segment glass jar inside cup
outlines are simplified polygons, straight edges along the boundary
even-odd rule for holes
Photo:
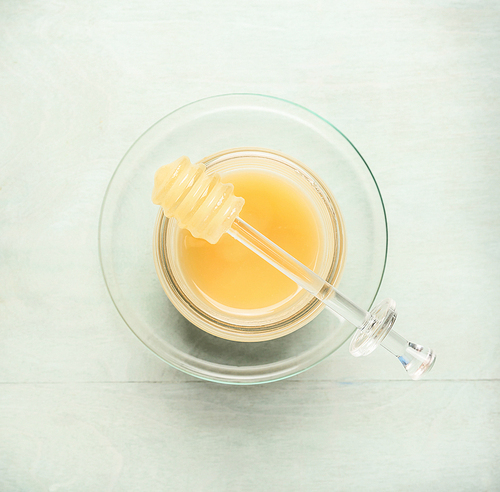
[[[229,340],[244,342],[253,342],[271,340],[289,334],[311,321],[320,313],[324,306],[320,301],[299,287],[292,293],[270,303],[244,309],[212,297],[190,278],[189,271],[183,258],[189,233],[180,230],[175,220],[166,218],[160,208],[154,228],[153,243],[155,267],[163,288],[172,303],[187,320],[208,333]],[[272,198],[262,193],[263,183],[273,192],[272,186],[286,185],[289,197],[298,205],[308,209],[311,225],[310,241],[316,245],[312,270],[335,286],[340,281],[346,253],[346,242],[344,226],[340,209],[333,196],[322,180],[303,164],[289,156],[273,150],[254,148],[240,148],[222,151],[202,159],[208,174],[219,173],[225,180],[253,178],[256,190],[246,187],[254,200],[265,202]],[[263,274],[261,278],[246,279],[241,273],[229,288],[235,290],[244,289],[248,292],[272,281]],[[275,211],[266,207],[267,203],[263,203],[261,208],[258,203],[254,208],[262,215],[272,216]],[[295,229],[295,237],[287,237],[291,242],[307,240]],[[243,261],[240,257],[232,268],[234,274]],[[211,255],[205,261],[217,261],[217,255]],[[286,219],[294,221],[293,216]],[[265,261],[257,258],[260,263]]]

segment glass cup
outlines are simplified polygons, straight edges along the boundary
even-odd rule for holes
[[[292,163],[302,163],[315,175],[311,182],[324,186],[323,197],[333,208],[338,207],[336,233],[332,232],[332,244],[337,244],[338,259],[325,260],[325,271],[343,293],[364,309],[370,309],[382,280],[387,254],[387,227],[384,207],[378,187],[370,170],[358,151],[344,135],[328,122],[314,113],[293,103],[268,96],[245,94],[232,94],[200,100],[178,109],[155,124],[136,141],[123,158],[112,177],[102,205],[99,227],[99,253],[104,278],[112,300],[126,324],[149,349],[170,365],[190,375],[213,381],[236,384],[253,384],[279,380],[307,370],[337,350],[354,333],[354,326],[325,309],[304,299],[305,304],[296,306],[302,320],[295,325],[289,319],[293,311],[280,313],[283,330],[290,330],[285,336],[272,337],[281,327],[273,326],[259,330],[255,326],[226,328],[240,334],[246,328],[257,336],[270,336],[267,340],[244,343],[214,335],[200,328],[178,310],[187,309],[188,301],[167,297],[164,285],[159,281],[155,262],[165,262],[165,273],[177,281],[178,273],[173,271],[168,244],[175,236],[151,200],[154,174],[159,167],[185,154],[195,163],[209,155],[217,161],[221,149],[265,149],[276,156],[285,156]],[[191,298],[192,312],[199,308]],[[207,326],[214,327],[216,323],[205,319]],[[184,291],[179,279],[178,293]],[[221,318],[218,323],[231,324]],[[156,257],[163,251],[163,259]],[[295,330],[305,320],[305,325]]]

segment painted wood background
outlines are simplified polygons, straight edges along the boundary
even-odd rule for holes
[[[354,0],[349,2],[291,0],[108,1],[2,0],[0,7],[0,491],[321,491],[344,490],[397,491],[500,491],[500,330],[498,321],[500,260],[500,3],[495,0]],[[295,378],[259,387],[228,387],[196,380],[167,366],[148,351],[125,326],[108,297],[100,271],[97,249],[97,224],[103,195],[114,169],[127,149],[146,128],[177,107],[205,96],[231,92],[254,92],[278,96],[302,104],[330,120],[355,143],[375,173],[385,201],[389,224],[389,259],[379,298],[390,296],[399,301],[399,331],[437,349],[438,361],[428,380],[409,382],[400,368],[381,352],[362,360],[352,358],[345,346],[320,365]]]

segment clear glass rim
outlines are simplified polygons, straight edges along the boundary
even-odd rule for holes
[[[189,366],[178,364],[164,358],[152,349],[136,332],[130,324],[115,300],[107,278],[103,257],[102,229],[104,212],[106,204],[114,179],[128,156],[142,138],[155,127],[168,118],[179,112],[204,101],[230,97],[266,98],[282,102],[298,108],[321,120],[344,138],[360,158],[370,175],[376,189],[382,209],[385,228],[385,248],[382,267],[379,280],[370,303],[371,308],[377,296],[385,274],[388,254],[388,227],[386,209],[379,186],[369,166],[357,148],[346,135],[330,122],[315,112],[301,105],[283,98],[264,94],[242,92],[244,93],[225,93],[198,99],[182,106],[169,113],[157,121],[141,134],[132,144],[122,158],[112,175],[105,192],[101,206],[98,227],[98,251],[100,265],[107,291],[118,313],[128,327],[141,342],[146,347],[161,360],[173,367],[189,375],[212,382],[227,384],[245,385],[269,383],[295,376],[317,365],[336,350],[326,350],[313,362],[307,360],[307,352],[295,358],[295,369],[287,373],[286,368],[263,377],[247,376],[245,368],[231,368],[238,373],[238,381],[232,375],[225,378],[223,369],[220,373],[214,374],[208,366],[203,372],[194,370]],[[343,341],[340,346],[350,339],[357,328],[353,327],[350,333]],[[210,363],[210,366],[224,368],[223,364]]]

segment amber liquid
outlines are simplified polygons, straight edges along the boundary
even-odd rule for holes
[[[250,310],[267,308],[285,302],[298,292],[298,286],[284,275],[254,253],[225,233],[217,244],[213,245],[204,240],[194,238],[187,230],[181,230],[179,258],[181,268],[192,289],[219,309],[228,308]],[[262,170],[254,171],[231,171],[224,175],[222,180],[234,184],[234,195],[245,198],[245,204],[239,216],[308,267],[314,269],[319,261],[320,243],[319,221],[310,202],[298,186],[287,179]]]

